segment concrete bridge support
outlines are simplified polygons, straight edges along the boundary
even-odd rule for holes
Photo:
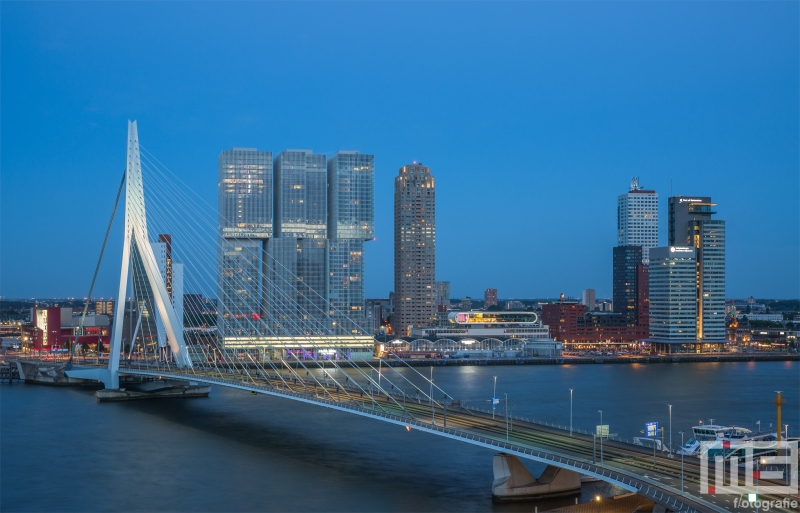
[[[548,465],[538,480],[534,478],[516,456],[503,453],[496,453],[493,462],[494,479],[492,487],[492,498],[494,502],[506,502],[521,501],[566,496],[580,493],[581,487],[580,475],[576,472]]]

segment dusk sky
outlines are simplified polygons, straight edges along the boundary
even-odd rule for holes
[[[500,298],[575,296],[591,286],[601,298],[611,295],[617,195],[627,192],[631,177],[660,194],[660,243],[666,244],[666,206],[671,187],[675,194],[711,196],[727,226],[727,297],[800,298],[799,47],[797,2],[276,3],[1,2],[1,156],[0,295],[9,298],[86,296],[124,165],[127,119],[137,120],[141,143],[210,203],[216,204],[218,154],[225,149],[248,146],[275,153],[293,147],[331,155],[340,148],[375,154],[376,241],[366,244],[366,296],[386,298],[393,285],[393,180],[400,166],[417,161],[431,167],[437,187],[437,279],[452,282],[452,295],[480,297],[486,287],[498,288]],[[95,295],[111,297],[117,285],[122,245],[122,216],[114,226]]]

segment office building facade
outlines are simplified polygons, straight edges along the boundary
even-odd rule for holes
[[[631,182],[630,190],[626,194],[618,195],[618,246],[642,246],[642,262],[647,264],[649,260],[649,249],[658,246],[658,194],[653,190],[645,190],[639,187],[638,177],[634,177]]]
[[[401,168],[395,180],[394,197],[394,233],[395,329],[397,334],[408,333],[411,327],[420,327],[429,325],[434,321],[436,313],[435,280],[435,182],[429,168],[415,163]]]
[[[274,160],[274,174],[275,238],[322,239],[327,238],[327,200],[328,196],[326,156],[315,154],[309,150],[288,150],[278,154]]]
[[[364,310],[363,244],[374,237],[374,156],[355,152],[338,152],[329,160],[308,150],[287,150],[276,155],[254,149],[236,149],[222,152],[219,158],[220,245],[218,294],[219,328],[224,336],[245,337],[268,333],[275,336],[295,336],[335,334],[360,334],[365,321]]]
[[[659,344],[682,343],[693,344],[697,341],[696,322],[697,315],[696,304],[696,255],[694,247],[682,246],[659,247],[651,249],[650,278],[650,335],[651,343]]]
[[[683,317],[680,323],[680,331],[676,328],[668,330],[657,327],[651,331],[651,338],[656,342],[681,343],[691,339],[693,346],[685,345],[671,349],[678,350],[695,350],[700,351],[720,349],[726,339],[725,310],[725,255],[726,241],[724,220],[713,219],[716,206],[708,196],[675,196],[668,198],[668,238],[670,246],[658,249],[660,257],[688,252],[680,248],[690,248],[693,256],[692,293],[694,304],[692,308],[692,330],[685,329]],[[655,289],[651,289],[651,320],[664,324],[659,319],[665,307],[663,294],[659,299],[657,310],[655,301]],[[672,310],[683,312],[687,311],[684,294],[673,296]],[[656,269],[651,269],[651,277],[655,278]],[[658,274],[658,279],[663,281],[663,276]],[[688,279],[682,273],[680,279]]]
[[[693,233],[690,229],[690,221],[710,221],[715,213],[714,208],[716,205],[712,202],[710,197],[696,196],[673,196],[668,199],[668,246],[695,246],[692,237]]]
[[[339,151],[329,159],[327,165],[328,197],[329,276],[328,281],[328,293],[333,321],[341,332],[356,334],[362,325],[368,326],[365,309],[364,277],[364,242],[374,239],[374,155],[352,151]]]
[[[613,277],[612,300],[614,312],[621,314],[628,325],[632,326],[636,325],[639,318],[638,313],[639,296],[638,291],[638,268],[643,265],[643,248],[639,246],[618,246],[613,248]]]

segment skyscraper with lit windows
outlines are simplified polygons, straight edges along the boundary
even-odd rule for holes
[[[631,181],[630,189],[627,193],[618,196],[618,246],[642,246],[642,261],[645,265],[649,263],[649,249],[658,246],[658,194],[653,190],[645,190],[640,187],[638,177],[634,177]]]
[[[395,180],[394,199],[394,242],[395,264],[394,274],[395,288],[395,331],[399,336],[407,333],[411,327],[420,327],[432,324],[436,315],[435,258],[436,235],[435,230],[435,182],[429,168],[417,163],[401,167]]]
[[[273,233],[273,167],[272,152],[265,152],[252,148],[234,148],[220,152],[218,160],[218,223],[219,229],[218,282],[217,287],[219,328],[223,335],[247,335],[241,332],[247,322],[233,322],[232,317],[247,317],[251,323],[261,317],[266,299],[262,285],[263,272],[261,255]]]
[[[327,162],[325,155],[315,154],[309,150],[286,150],[273,157],[271,152],[236,148],[222,153],[219,158],[219,217],[220,235],[218,297],[221,330],[224,336],[248,336],[258,331],[265,322],[270,332],[297,335],[337,333],[359,334],[364,321],[363,243],[374,238],[373,191],[374,155],[340,151]]]
[[[332,319],[339,331],[346,333],[358,333],[366,321],[364,306],[364,242],[374,238],[374,155],[360,153],[356,151],[339,151],[330,158],[327,165],[328,199],[328,297]]]

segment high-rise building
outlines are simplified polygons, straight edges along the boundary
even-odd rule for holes
[[[364,286],[364,242],[374,238],[374,155],[360,153],[356,151],[339,151],[328,160],[327,167],[329,262],[328,295],[333,322],[345,333],[358,333],[360,325],[366,325]]]
[[[459,306],[462,311],[470,311],[472,308],[472,300],[470,296],[467,296],[461,300]]]
[[[595,289],[588,288],[584,290],[582,294],[582,301],[581,303],[587,307],[587,311],[594,311],[596,307],[596,293]]]
[[[318,238],[323,239],[327,237],[327,200],[328,196],[326,156],[314,154],[309,150],[287,150],[278,154],[274,160],[274,177],[275,237],[302,238]]]
[[[695,344],[697,339],[696,324],[696,254],[693,247],[679,246],[652,248],[649,271],[650,275],[650,331],[651,343],[662,344],[684,343]]]
[[[397,335],[407,333],[411,327],[421,327],[431,324],[436,315],[435,294],[435,184],[429,168],[416,163],[401,168],[395,180],[394,199],[395,303],[394,315]]]
[[[327,165],[328,195],[328,238],[339,239],[370,240],[374,238],[374,155],[360,153],[356,151],[339,151],[329,159]]]
[[[638,306],[639,300],[637,282],[639,266],[643,265],[643,247],[638,246],[618,246],[613,248],[613,280],[612,299],[614,312],[621,314],[628,326],[636,326],[638,319]]]
[[[276,155],[251,149],[236,149],[222,152],[219,159],[220,243],[218,297],[222,336],[247,336],[265,332],[280,335],[328,334],[332,329],[338,333],[359,334],[365,320],[364,309],[363,244],[374,237],[374,156],[352,152],[338,152],[329,160],[308,150],[287,150]]]
[[[252,321],[261,317],[266,299],[266,290],[262,288],[263,274],[262,253],[266,251],[267,240],[272,237],[274,228],[273,203],[273,165],[272,152],[265,152],[252,148],[235,148],[221,152],[218,159],[218,222],[220,239],[218,261],[218,328],[223,335],[252,335],[254,331],[244,328]]]
[[[264,239],[272,237],[273,231],[273,167],[272,152],[263,152],[253,148],[233,148],[235,149],[222,151],[218,159],[218,204],[220,237],[230,239]]]
[[[653,190],[645,190],[639,187],[638,177],[634,177],[631,182],[630,190],[626,194],[618,195],[618,246],[642,246],[642,260],[646,265],[649,261],[649,249],[658,246],[658,194]]]
[[[158,234],[158,242],[164,244],[165,254],[164,253],[165,277],[165,284],[168,295],[172,298],[173,275],[172,254],[172,240],[170,234]]]
[[[717,212],[712,211],[716,205],[712,203],[710,197],[694,196],[695,197],[680,196],[668,197],[668,246],[692,246],[696,245],[692,242],[689,221],[704,221],[711,220],[711,216]]]
[[[497,289],[490,288],[485,290],[484,295],[484,302],[483,309],[486,310],[493,306],[497,306],[498,302],[498,294]]]
[[[696,257],[696,286],[695,290],[696,314],[696,333],[698,341],[717,342],[726,340],[725,327],[725,221],[712,219],[716,205],[710,197],[698,196],[676,196],[668,198],[669,218],[668,226],[670,246],[688,246],[694,248]]]
[[[721,220],[694,220],[689,222],[692,242],[697,254],[697,332],[702,340],[726,340],[725,305],[725,222]]]

